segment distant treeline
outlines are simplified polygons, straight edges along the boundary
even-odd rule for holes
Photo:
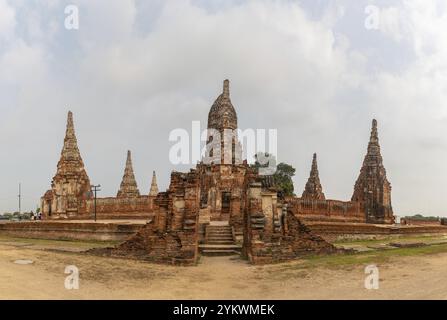
[[[1,215],[0,216],[0,220],[29,220],[34,216],[37,214],[39,214],[40,210],[37,210],[36,213],[32,212],[26,212],[18,213],[20,212],[8,213],[4,213]]]
[[[411,216],[406,216],[402,218],[407,219],[416,220],[425,221],[437,221],[441,218],[433,216],[424,216],[420,214],[418,214]]]

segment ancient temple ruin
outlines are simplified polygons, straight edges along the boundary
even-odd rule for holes
[[[314,153],[312,163],[310,174],[309,178],[305,186],[305,188],[302,194],[302,198],[306,199],[325,200],[325,196],[322,190],[322,186],[320,182],[317,163],[317,155],[318,154]]]
[[[60,159],[57,166],[57,171],[51,183],[51,189],[47,191],[41,199],[42,214],[44,219],[74,219],[78,220],[93,219],[95,207],[98,219],[148,219],[152,214],[154,206],[154,201],[157,195],[155,192],[158,188],[156,184],[155,171],[153,174],[153,179],[150,192],[146,195],[141,195],[136,182],[133,170],[131,155],[130,151],[127,152],[126,162],[123,177],[116,197],[100,198],[94,200],[89,178],[85,169],[78,147],[74,127],[73,116],[72,112],[68,112],[68,116],[66,133]]]
[[[158,195],[159,191],[157,183],[156,174],[154,170],[153,173],[150,189],[149,194],[149,196],[156,197]]]
[[[66,131],[65,137],[60,159],[57,165],[57,170],[51,184],[51,190],[47,191],[42,199],[41,207],[45,217],[60,217],[71,218],[79,216],[85,209],[86,205],[86,201],[92,197],[91,192],[90,181],[85,169],[78,147],[74,127],[72,112],[68,112]]]
[[[320,181],[317,165],[316,154],[314,156],[310,176],[301,198],[294,197],[287,200],[295,215],[305,222],[337,222],[360,223],[393,224],[395,221],[391,204],[391,186],[387,179],[385,170],[382,159],[378,137],[377,122],[374,118],[372,122],[371,134],[366,155],[358,178],[354,187],[354,191],[351,201],[330,200],[325,198]]]
[[[154,171],[149,194],[141,195],[135,179],[130,151],[128,151],[123,178],[116,198],[97,198],[96,205],[99,218],[146,218],[148,222],[144,227],[127,241],[116,247],[97,251],[102,254],[131,257],[166,263],[195,264],[201,254],[229,254],[240,253],[252,263],[266,263],[291,259],[307,254],[328,253],[336,252],[335,247],[311,231],[305,224],[312,222],[371,223],[394,223],[390,198],[391,188],[384,169],[378,140],[377,121],[374,120],[367,154],[356,183],[351,201],[330,200],[325,197],[319,175],[316,155],[314,153],[309,177],[301,197],[283,197],[271,176],[259,174],[258,170],[242,159],[242,146],[235,131],[238,127],[237,114],[231,100],[229,82],[225,79],[222,93],[217,97],[208,114],[208,127],[207,149],[201,162],[187,173],[172,172],[169,187],[165,192],[159,192]],[[71,111],[68,116],[67,131],[61,158],[51,188],[42,198],[43,215],[47,219],[90,219],[93,211],[93,201],[88,177],[77,146]]]
[[[120,183],[120,188],[117,194],[117,198],[135,198],[140,197],[140,195],[134,174],[131,156],[131,152],[132,151],[128,150],[127,155],[125,169],[121,184]]]
[[[359,176],[355,184],[352,201],[361,203],[362,210],[365,214],[366,223],[394,223],[394,218],[391,203],[391,186],[386,176],[386,171],[384,167],[380,149],[377,126],[377,121],[374,119],[372,123],[371,135],[367,150]]]

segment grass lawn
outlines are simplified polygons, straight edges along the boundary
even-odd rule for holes
[[[325,256],[311,256],[306,258],[300,263],[295,266],[299,268],[304,268],[325,267],[329,268],[348,267],[361,264],[376,264],[389,262],[393,257],[418,256],[442,253],[447,253],[447,244],[440,244],[438,245],[433,245],[421,247],[405,248],[400,248],[385,250],[378,250],[366,252],[349,254],[340,254]]]
[[[420,241],[421,242],[441,240],[447,240],[447,236],[442,234],[437,235],[425,235],[427,236],[421,235],[412,236],[398,237],[388,237],[380,239],[362,240],[351,240],[347,239],[343,240],[338,240],[333,242],[334,245],[368,245],[385,243],[396,242],[416,242]]]

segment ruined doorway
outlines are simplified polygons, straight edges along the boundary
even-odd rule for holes
[[[229,215],[230,211],[231,197],[231,193],[229,192],[222,192],[222,205],[221,214],[225,216],[224,217]]]

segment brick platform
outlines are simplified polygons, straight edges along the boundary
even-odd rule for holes
[[[136,220],[132,221],[118,221],[112,222],[106,221],[102,222],[84,221],[48,221],[22,222],[0,223],[0,236],[3,235],[21,238],[52,239],[53,240],[87,240],[110,241],[123,241],[135,234],[145,224],[144,220]]]

